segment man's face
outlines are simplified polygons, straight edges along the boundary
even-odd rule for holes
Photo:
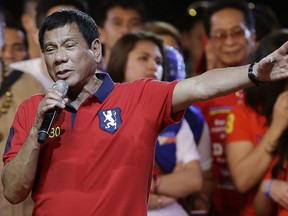
[[[243,14],[238,10],[230,8],[226,8],[219,11],[212,15],[211,20],[211,31],[210,39],[212,48],[216,58],[217,63],[221,67],[233,66],[237,66],[242,65],[247,63],[249,56],[254,50],[255,44],[255,34],[246,27],[246,23]]]
[[[49,74],[54,81],[56,81],[59,79],[65,80],[68,84],[70,88],[76,87],[83,86],[90,80],[91,76],[95,73],[97,64],[101,58],[101,45],[99,40],[97,38],[92,44],[89,48],[82,34],[79,30],[78,26],[74,23],[70,24],[66,24],[65,26],[50,30],[45,32],[44,37],[44,48],[43,52],[45,60]]]
[[[115,43],[120,37],[129,32],[140,30],[142,27],[142,20],[139,13],[136,11],[132,9],[126,9],[119,7],[115,7],[111,9],[110,9],[107,14],[107,18],[104,23],[103,28],[100,28],[100,33],[101,41],[105,46],[105,48],[110,49],[114,46]]]
[[[28,51],[26,46],[24,42],[25,38],[25,36],[23,32],[15,28],[11,28],[7,27],[4,30],[5,43],[2,51],[4,63],[7,64],[28,59]]]

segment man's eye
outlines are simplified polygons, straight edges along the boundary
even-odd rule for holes
[[[70,43],[66,45],[67,48],[71,48],[75,46],[76,45],[73,43],[74,44]]]
[[[54,51],[54,48],[52,47],[47,47],[45,50],[46,53],[50,53]]]

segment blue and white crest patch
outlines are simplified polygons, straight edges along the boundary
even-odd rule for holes
[[[119,128],[122,123],[121,114],[121,110],[118,108],[111,108],[113,109],[104,110],[100,110],[98,114],[99,115],[100,127],[101,129],[106,131],[112,134]]]

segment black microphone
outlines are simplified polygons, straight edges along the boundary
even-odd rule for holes
[[[40,129],[38,133],[38,137],[37,141],[41,144],[44,143],[44,142],[48,136],[52,125],[58,113],[59,108],[57,107],[54,108],[46,112],[42,123]],[[54,84],[52,88],[56,89],[62,96],[63,97],[65,97],[67,93],[68,89],[68,83],[63,80],[57,80],[55,84]]]

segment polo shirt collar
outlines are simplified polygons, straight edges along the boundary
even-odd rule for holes
[[[114,87],[114,83],[111,78],[109,74],[105,72],[96,72],[95,75],[97,78],[102,80],[103,81],[101,85],[95,93],[93,94],[99,101],[101,103],[105,100],[112,91]]]

